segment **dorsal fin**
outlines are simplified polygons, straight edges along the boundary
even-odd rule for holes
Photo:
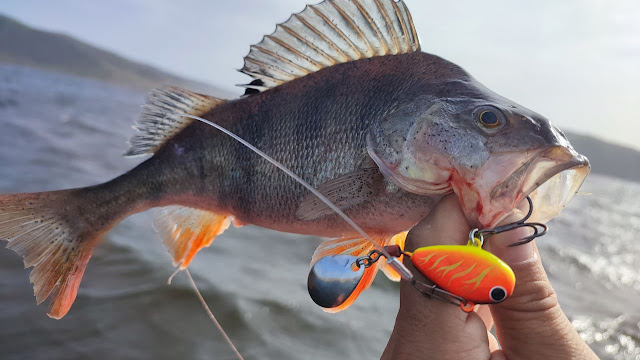
[[[134,127],[138,132],[130,140],[130,148],[124,156],[134,156],[152,154],[164,143],[193,121],[189,118],[168,117],[168,115],[183,114],[201,116],[215,107],[225,102],[225,100],[193,92],[177,87],[155,88],[149,95],[140,117]]]
[[[403,1],[389,0],[325,0],[319,4],[307,6],[302,12],[293,15],[285,22],[276,26],[275,32],[264,37],[259,44],[251,46],[249,54],[244,58],[244,66],[240,71],[263,83],[258,87],[252,83],[242,86],[260,91],[270,88],[329,66],[365,58],[415,52],[421,48],[410,13]]]

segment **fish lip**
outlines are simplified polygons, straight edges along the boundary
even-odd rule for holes
[[[571,157],[564,162],[555,165],[547,170],[540,176],[535,179],[534,183],[530,184],[528,188],[522,190],[522,197],[520,200],[530,194],[554,176],[564,171],[579,168],[585,168],[587,171],[586,176],[590,170],[590,164],[588,160],[584,155],[576,153],[573,149],[569,149],[562,147],[556,147],[551,149],[546,154],[542,155],[547,157],[549,152],[555,152],[559,149],[569,150],[570,151],[566,154]]]
[[[576,152],[573,148],[558,145],[546,148],[536,154],[504,180],[492,189],[489,198],[491,204],[505,210],[502,216],[491,221],[491,226],[495,225],[514,210],[522,201],[544,185],[547,181],[564,172],[573,170],[577,176],[576,181],[567,189],[562,190],[564,194],[559,194],[562,199],[558,204],[543,204],[547,206],[556,206],[555,210],[551,211],[545,216],[534,216],[534,220],[544,222],[557,215],[560,211],[571,199],[583,182],[590,171],[590,163],[586,157]],[[538,204],[534,198],[534,213]]]

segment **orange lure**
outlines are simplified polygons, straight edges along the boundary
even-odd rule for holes
[[[404,253],[410,256],[414,266],[437,286],[442,289],[467,300],[467,304],[461,304],[461,308],[467,312],[472,311],[475,304],[488,304],[501,302],[512,294],[515,284],[515,276],[511,268],[503,261],[491,253],[482,249],[480,243],[469,241],[467,245],[442,245],[422,247],[411,253]]]

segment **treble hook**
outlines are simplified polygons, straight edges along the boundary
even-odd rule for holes
[[[516,229],[516,228],[529,227],[535,232],[531,235],[526,237],[515,243],[508,245],[509,247],[513,247],[525,244],[530,242],[536,238],[545,235],[548,229],[548,227],[544,224],[536,222],[527,223],[526,221],[530,218],[533,212],[533,203],[530,197],[526,196],[529,206],[529,210],[526,216],[520,220],[515,222],[491,229],[480,230],[479,232],[486,238],[492,235]]]

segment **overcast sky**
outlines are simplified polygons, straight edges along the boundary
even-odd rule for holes
[[[453,1],[405,0],[413,15],[424,51],[439,55],[460,65],[491,89],[550,118],[559,127],[614,140],[640,149],[640,0],[548,0],[526,1],[500,0],[459,0]],[[151,64],[172,72],[232,90],[234,84],[249,82],[248,77],[237,72],[251,44],[259,42],[262,36],[273,31],[276,23],[286,20],[292,12],[300,12],[306,4],[306,0],[120,0],[98,1],[70,0],[43,1],[39,0],[0,0],[0,11],[33,26],[65,33],[133,59]]]

